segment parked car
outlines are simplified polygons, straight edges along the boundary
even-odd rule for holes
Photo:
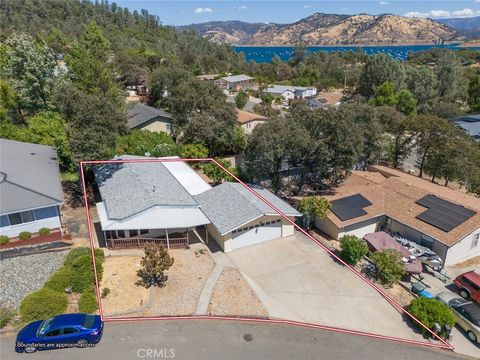
[[[467,334],[467,335],[472,342],[476,342],[480,344],[480,305],[474,302],[468,301],[452,292],[446,291],[438,294],[437,299],[448,305],[454,312],[457,319],[457,323]]]
[[[460,295],[466,299],[471,299],[476,302],[480,303],[480,275],[474,271],[470,271],[460,275],[454,280],[454,284],[458,287]]]
[[[43,350],[73,347],[86,347],[90,344],[96,344],[101,340],[104,324],[99,315],[77,314],[66,314],[52,317],[46,320],[41,320],[33,322],[25,326],[17,335],[15,349],[18,352],[22,352],[31,353],[37,350]]]

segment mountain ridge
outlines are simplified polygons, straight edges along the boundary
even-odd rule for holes
[[[446,42],[462,41],[465,37],[453,28],[430,19],[411,18],[390,14],[370,15],[365,13],[353,15],[315,13],[307,17],[292,23],[283,24],[273,23],[264,24],[239,21],[218,21],[186,25],[177,27],[181,30],[192,29],[211,41],[238,45],[277,46],[301,43],[308,45],[402,45],[425,44],[440,44]]]

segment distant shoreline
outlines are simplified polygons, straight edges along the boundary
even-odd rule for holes
[[[388,47],[423,46],[443,46],[474,47],[480,47],[480,43],[473,45],[469,45],[465,43],[457,42],[451,43],[438,44],[426,43],[404,44],[393,44],[389,43],[369,45],[370,44],[358,44],[336,45],[305,45],[303,46],[308,47],[323,48],[321,47],[330,48],[344,48],[349,47],[353,48],[374,47]],[[242,45],[234,44],[229,45],[236,48],[249,47],[261,47],[265,48],[284,47],[293,47],[298,46],[298,44],[284,45],[250,45],[240,44]]]

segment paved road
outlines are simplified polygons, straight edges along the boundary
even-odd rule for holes
[[[0,352],[2,360],[13,359],[67,359],[71,360],[82,359],[112,359],[119,360],[142,359],[209,359],[287,359],[348,360],[353,359],[386,360],[427,360],[472,359],[444,350],[408,345],[356,336],[280,324],[264,324],[214,320],[179,320],[175,321],[152,321],[113,323],[106,323],[103,340],[94,348],[45,351],[32,354],[16,354],[13,350],[14,336],[2,336]],[[251,334],[252,340],[247,342],[244,338],[245,334]]]

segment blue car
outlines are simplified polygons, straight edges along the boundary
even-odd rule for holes
[[[22,352],[31,353],[40,350],[56,349],[72,347],[86,347],[99,342],[102,336],[104,324],[99,315],[79,314],[65,314],[52,317],[46,320],[42,320],[33,322],[24,327],[17,335],[15,349],[18,352]]]

